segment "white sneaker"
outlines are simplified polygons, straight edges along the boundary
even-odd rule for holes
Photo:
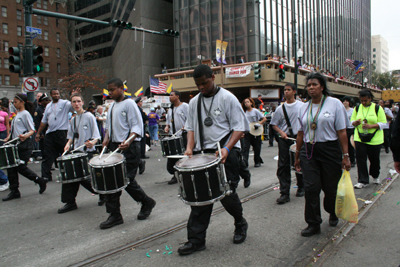
[[[9,183],[7,180],[7,183],[3,185],[0,185],[0,191],[4,191],[8,189],[9,187]]]
[[[361,189],[368,186],[368,184],[360,183],[358,183],[354,185],[354,188],[359,189]]]
[[[373,183],[376,184],[380,184],[380,182],[379,178],[372,178]]]

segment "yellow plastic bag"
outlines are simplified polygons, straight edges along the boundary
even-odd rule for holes
[[[337,217],[352,223],[358,223],[358,205],[355,196],[353,185],[348,171],[344,169],[344,171],[338,185],[336,200],[335,211]]]

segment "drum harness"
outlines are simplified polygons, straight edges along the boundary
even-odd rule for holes
[[[284,105],[283,103],[282,108],[284,115],[289,131],[290,137],[295,137],[293,133],[292,127],[289,119],[288,116],[285,106],[285,103]]]

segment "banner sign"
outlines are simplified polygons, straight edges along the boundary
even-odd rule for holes
[[[248,66],[233,67],[227,68],[225,69],[226,77],[227,78],[231,78],[244,77],[249,75],[251,70],[251,65],[246,65]]]
[[[222,42],[221,40],[217,40],[216,43],[216,61],[220,63],[221,63],[221,54],[222,46]]]
[[[229,42],[222,42],[222,60],[223,64],[227,64],[226,61],[225,57],[226,55],[226,51],[228,43]]]
[[[261,89],[250,89],[250,94],[251,98],[257,98],[259,94],[260,96],[261,94],[262,98],[273,99],[279,99],[280,97],[280,90],[278,89],[263,89],[259,88]]]

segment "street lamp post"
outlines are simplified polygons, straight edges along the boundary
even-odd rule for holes
[[[298,72],[298,67],[299,67],[297,63],[297,57],[299,58],[300,58],[300,62],[301,64],[301,59],[303,55],[303,52],[300,47],[296,53],[297,56],[296,58],[295,56],[295,85],[297,90],[298,82],[298,76],[297,78]]]

